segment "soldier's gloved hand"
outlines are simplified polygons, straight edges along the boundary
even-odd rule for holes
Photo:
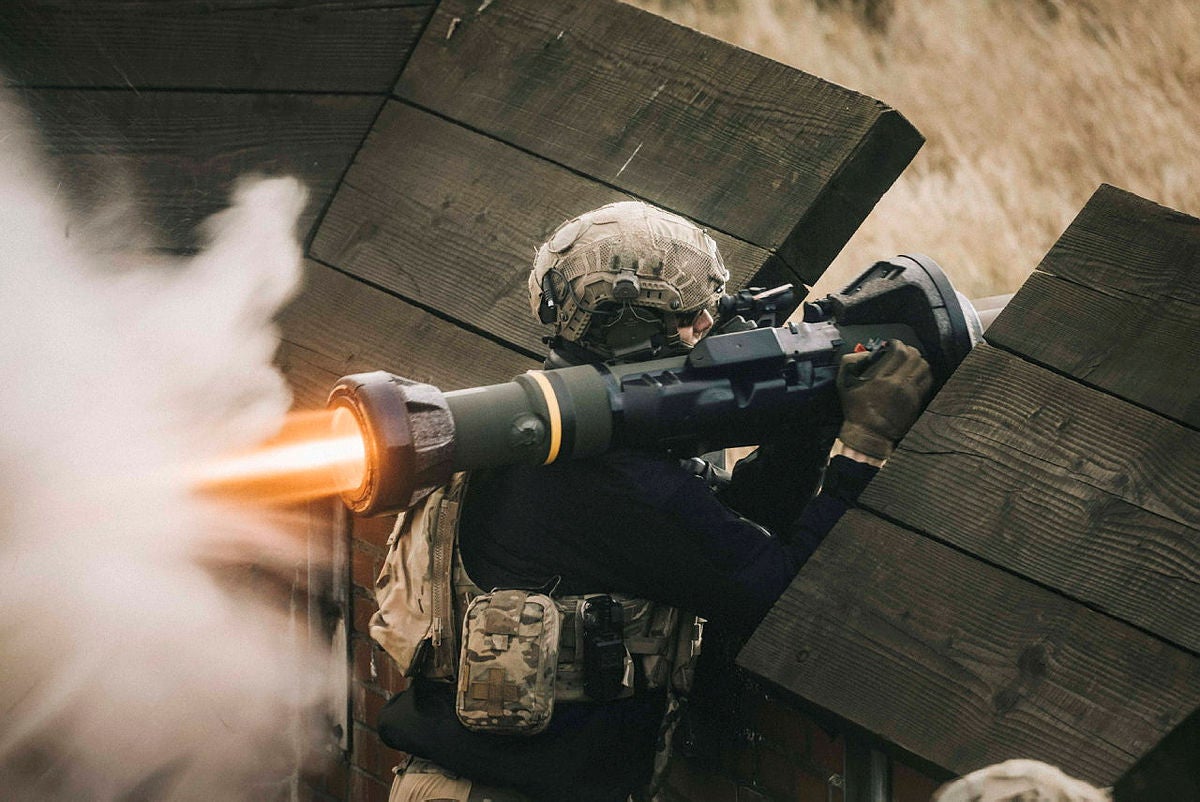
[[[917,350],[897,340],[888,340],[877,351],[846,354],[841,359],[837,381],[844,420],[838,437],[847,446],[877,459],[887,459],[891,454],[895,444],[915,422],[928,398],[933,382],[932,374],[927,363]]]

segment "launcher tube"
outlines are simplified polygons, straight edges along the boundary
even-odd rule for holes
[[[933,368],[935,387],[945,381],[975,343],[980,327],[972,307],[957,295],[937,265],[925,257],[904,256],[877,264],[844,291],[809,306],[805,323],[754,329],[705,337],[687,356],[618,365],[586,365],[524,374],[507,383],[449,392],[381,372],[344,377],[334,388],[329,404],[349,407],[362,429],[368,466],[362,486],[342,496],[355,512],[374,514],[405,509],[458,471],[512,464],[542,464],[599,454],[615,446],[667,448],[684,455],[763,442],[795,422],[832,423],[841,418],[835,383],[840,356],[861,346],[871,348],[883,340],[899,340],[919,349]]]

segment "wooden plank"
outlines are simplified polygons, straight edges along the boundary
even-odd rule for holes
[[[1177,298],[1137,296],[1103,288],[1096,289],[1043,273],[1033,273],[987,332],[987,341],[1029,357],[1077,379],[1196,428],[1200,428],[1200,388],[1188,368],[1200,362],[1200,306]]]
[[[1110,185],[1101,185],[1039,266],[1040,270],[1085,285],[1116,290],[1138,296],[1179,299],[1194,305],[1200,304],[1200,219],[1155,203]]]
[[[387,93],[434,9],[434,0],[197,0],[89,0],[7,0],[0,4],[0,62],[11,83],[26,86],[136,88],[182,88]]]
[[[306,182],[312,196],[299,224],[302,235],[308,234],[374,119],[382,100],[368,96],[68,90],[28,90],[22,94],[32,107],[39,128],[60,165],[62,185],[83,209],[128,203],[138,210],[132,217],[147,225],[160,245],[174,249],[197,245],[195,224],[227,204],[230,187],[239,176],[247,174],[291,174]]]
[[[274,363],[276,367],[285,377],[292,395],[292,407],[293,411],[320,409],[324,407],[331,388],[338,378],[342,375],[325,369],[319,356],[314,360],[305,347],[282,339],[275,354]]]
[[[277,360],[292,386],[297,408],[322,408],[334,380],[346,374],[375,370],[385,370],[447,390],[509,381],[513,376],[540,365],[529,358],[457,326],[317,262],[307,259],[305,288],[280,315],[283,344]]]
[[[757,630],[737,660],[741,666],[957,774],[1010,758],[1030,757],[1046,761],[1090,782],[1108,786],[1200,702],[1200,660],[1164,642],[953,549],[855,509],[844,517]]]
[[[1200,434],[1101,392],[1090,389],[983,344],[971,354],[937,396],[861,499],[862,505],[1147,630],[1200,654],[1200,493]]]
[[[483,135],[400,102],[390,101],[379,117],[335,197],[312,243],[312,256],[458,320],[494,334],[537,355],[545,351],[540,338],[549,330],[539,325],[530,313],[526,283],[534,249],[563,221],[588,210],[630,196]],[[766,252],[721,234],[714,234],[735,282],[745,281],[767,258]]]
[[[1018,352],[1075,378],[1200,429],[1200,383],[1195,380],[1194,366],[1200,361],[1200,228],[1200,220],[1150,202],[1113,187],[1103,186],[1098,190],[987,333],[987,341]]]
[[[516,0],[481,4],[473,0],[443,0],[396,86],[396,95],[581,173],[677,211],[708,226],[778,253],[799,282],[814,282],[924,141],[908,122],[884,104],[613,0]]]

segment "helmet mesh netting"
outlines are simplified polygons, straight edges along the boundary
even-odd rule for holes
[[[650,264],[640,264],[637,274],[645,286],[658,279],[672,286],[679,293],[682,311],[694,310],[707,306],[713,301],[716,288],[721,282],[714,269],[713,260],[708,254],[681,241],[667,238],[656,238],[657,251],[662,261],[662,271],[658,269],[657,260]],[[575,254],[568,254],[561,259],[557,267],[566,281],[571,282],[579,299],[590,305],[596,301],[608,299],[611,283],[590,284],[591,291],[581,295],[574,280],[595,273],[611,273],[612,257],[621,251],[620,239],[612,238],[598,243]],[[658,306],[652,299],[644,297],[635,303],[645,306]],[[665,298],[660,308],[668,310]]]

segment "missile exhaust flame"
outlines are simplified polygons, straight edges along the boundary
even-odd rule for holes
[[[330,411],[294,413],[289,415],[280,433],[255,449],[208,462],[196,468],[189,477],[194,487],[203,494],[245,502],[272,505],[291,504],[337,494],[354,489],[362,484],[366,467],[366,446],[352,414],[342,408]]]

